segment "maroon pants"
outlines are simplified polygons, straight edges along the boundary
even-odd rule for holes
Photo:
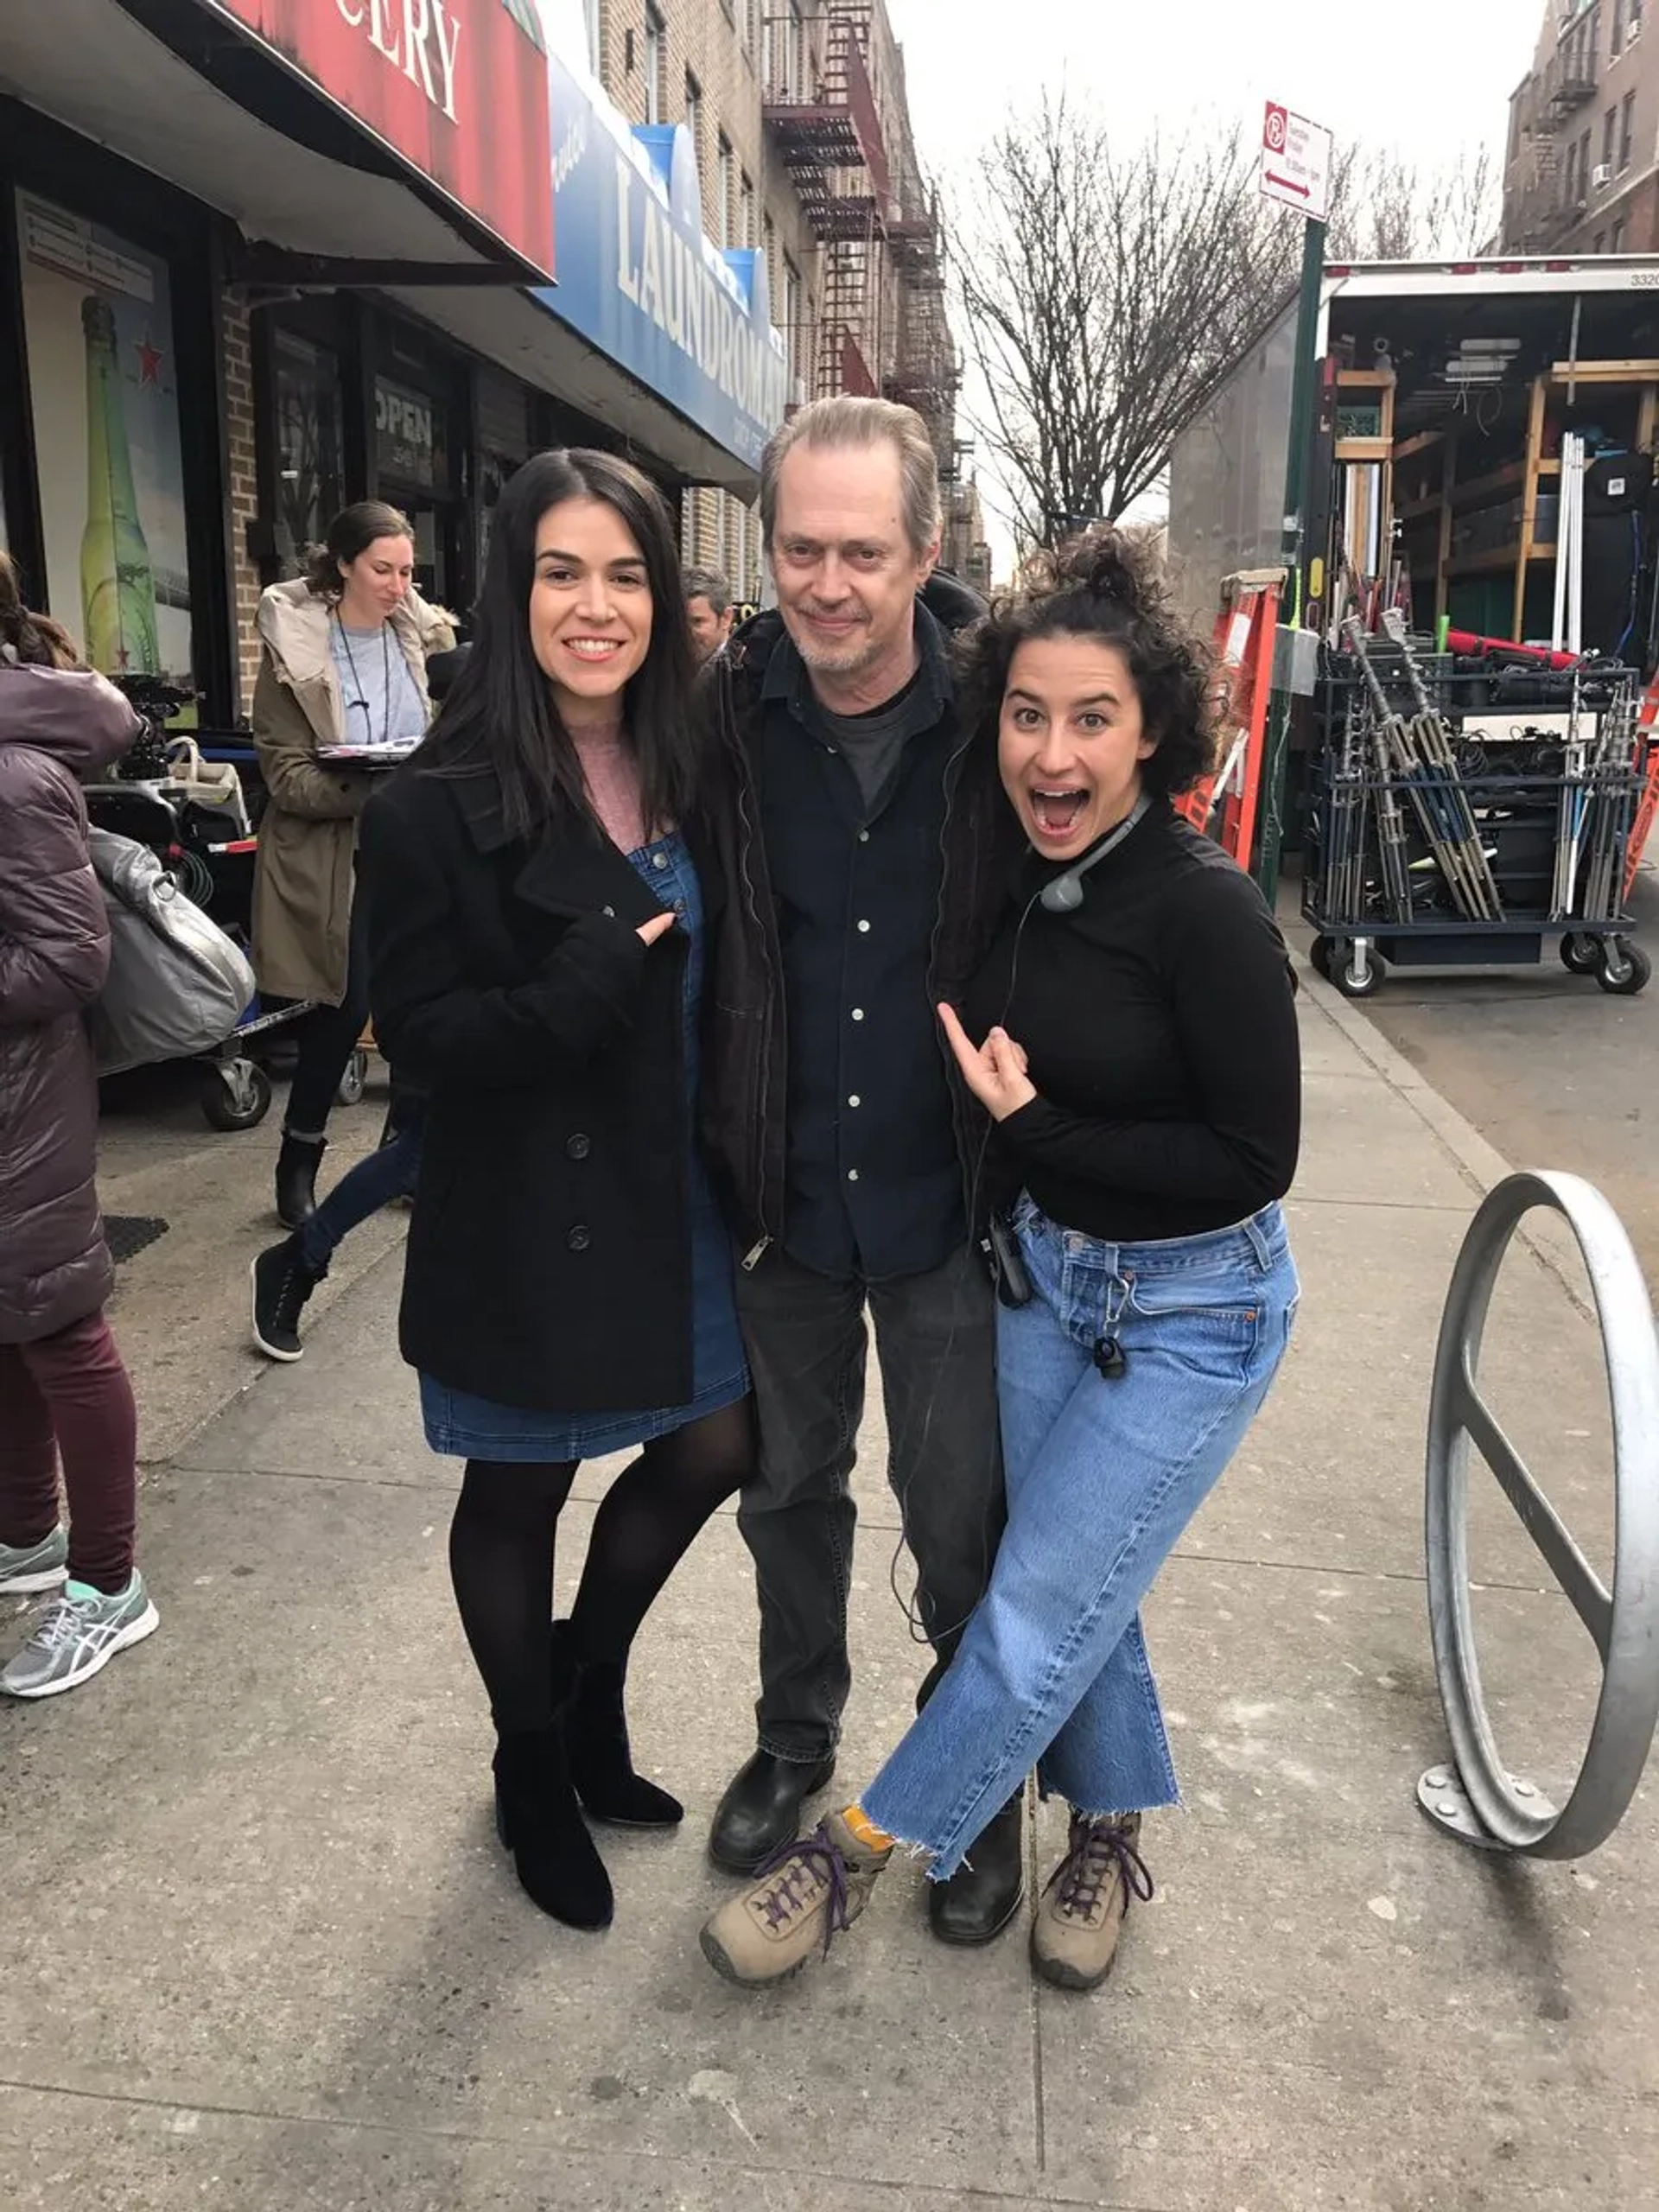
[[[111,1595],[125,1588],[133,1567],[137,1508],[137,1417],[131,1383],[108,1325],[100,1312],[45,1339],[18,1346],[0,1344],[0,1544],[31,1546],[48,1536],[59,1521],[57,1463],[61,1462],[69,1517],[69,1577]]]

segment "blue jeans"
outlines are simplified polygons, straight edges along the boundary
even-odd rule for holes
[[[299,1231],[302,1256],[309,1270],[319,1276],[326,1273],[334,1250],[353,1229],[397,1198],[412,1195],[416,1188],[423,1147],[425,1108],[423,1096],[395,1094],[383,1143],[345,1174]]]
[[[871,1821],[928,1856],[932,1878],[947,1879],[1035,1762],[1041,1788],[1090,1815],[1148,1808],[1177,1801],[1176,1778],[1138,1614],[1163,1562],[1230,1460],[1264,1400],[1287,1344],[1300,1288],[1278,1205],[1228,1230],[1125,1246],[1104,1243],[1052,1224],[1022,1197],[1014,1219],[1035,1294],[1025,1307],[998,1310],[999,1390],[1009,1516],[988,1589],[937,1691],[860,1802]],[[1103,1376],[1093,1356],[1102,1337],[1116,1337],[1127,1363],[1119,1376]]]

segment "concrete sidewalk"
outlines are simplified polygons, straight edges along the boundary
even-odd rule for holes
[[[968,2206],[1094,2205],[1141,2212],[1301,2212],[1301,2208],[1646,2208],[1659,2204],[1659,2050],[1649,1999],[1659,1958],[1659,1860],[1651,1789],[1603,1853],[1580,1868],[1500,1865],[1440,1838],[1415,1808],[1417,1775],[1444,1751],[1421,1583],[1421,1439],[1435,1329],[1452,1258],[1475,1201],[1503,1166],[1348,1006],[1310,980],[1304,994],[1309,1141],[1290,1216],[1306,1294],[1297,1344],[1268,1412],[1162,1578],[1148,1623],[1189,1802],[1147,1830],[1158,1900],[1135,1913],[1115,1980],[1094,1999],[1036,1989],[1020,1926],[982,1955],[947,1952],[925,1933],[919,1878],[898,1869],[829,1963],[759,1999],[718,1983],[696,1950],[696,1924],[724,1890],[701,1846],[719,1789],[749,1746],[754,1610],[747,1560],[728,1515],[707,1532],[644,1636],[634,1675],[638,1754],[690,1803],[681,1837],[605,1837],[619,1920],[597,1939],[558,1929],[519,1896],[489,1826],[486,1717],[452,1613],[443,1549],[453,1473],[426,1453],[391,1330],[398,1270],[390,1255],[338,1300],[300,1369],[265,1375],[157,1469],[145,1492],[144,1557],[164,1630],[73,1697],[0,1712],[6,1902],[0,2166],[8,2205],[56,2212],[941,2212]],[[1482,1369],[1499,1418],[1596,1556],[1610,1545],[1608,1426],[1593,1336],[1548,1243],[1512,1256]],[[1492,1715],[1517,1768],[1559,1798],[1570,1782],[1599,1675],[1591,1645],[1492,1485],[1478,1484],[1473,1553]],[[851,1795],[903,1725],[922,1666],[887,1586],[896,1531],[874,1422],[865,1438],[853,1701],[841,1774]],[[609,1471],[599,1467],[571,1507],[563,1587]],[[1058,1855],[1061,1815],[1039,1821],[1033,1874]]]

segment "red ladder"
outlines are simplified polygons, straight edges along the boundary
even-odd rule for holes
[[[1656,674],[1643,697],[1637,721],[1638,741],[1648,748],[1645,785],[1628,843],[1623,893],[1624,901],[1628,905],[1645,845],[1659,808],[1659,742],[1655,740],[1656,723],[1659,721],[1659,674]]]
[[[1211,836],[1242,867],[1249,868],[1260,798],[1274,661],[1285,570],[1245,571],[1224,580],[1213,645],[1217,664],[1217,770],[1174,801],[1176,810],[1194,827]]]

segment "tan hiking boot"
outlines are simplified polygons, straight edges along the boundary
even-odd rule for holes
[[[1142,1816],[1135,1813],[1091,1820],[1074,1813],[1071,1819],[1069,1851],[1045,1888],[1032,1930],[1030,1955],[1039,1976],[1062,1988],[1087,1992],[1099,1986],[1111,1971],[1131,1893],[1148,1902],[1154,1894],[1154,1883],[1137,1850]]]
[[[767,1984],[796,1972],[815,1952],[826,1953],[832,1936],[850,1927],[863,1911],[877,1877],[891,1856],[891,1847],[874,1852],[859,1842],[840,1814],[831,1814],[813,1832],[779,1852],[748,1888],[715,1913],[701,1930],[701,1947],[713,1967],[727,1980],[747,1986]]]

